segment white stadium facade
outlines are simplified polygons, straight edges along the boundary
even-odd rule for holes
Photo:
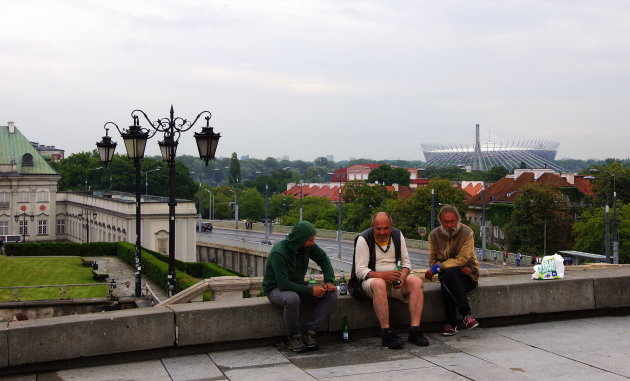
[[[549,168],[560,171],[561,167],[554,163],[559,144],[553,141],[535,140],[503,143],[489,142],[481,144],[479,140],[479,125],[476,125],[476,142],[474,146],[438,143],[431,143],[421,144],[427,165],[439,168],[455,166],[469,167],[473,170],[485,171],[495,166],[502,166],[511,171],[516,168],[520,168],[523,164],[528,168]]]

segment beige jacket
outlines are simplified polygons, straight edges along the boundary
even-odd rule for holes
[[[479,277],[479,264],[474,249],[474,237],[472,229],[460,223],[454,235],[451,237],[443,233],[439,227],[434,229],[429,236],[429,266],[439,263],[441,269],[446,269],[454,267],[469,267],[472,271],[470,277],[477,282]]]

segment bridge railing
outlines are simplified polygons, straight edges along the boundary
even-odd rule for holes
[[[408,247],[417,249],[428,250],[428,241],[412,239],[409,237],[405,237],[406,242]],[[338,239],[338,231],[336,230],[317,229],[317,235],[319,238],[323,238],[335,240]],[[233,220],[213,220],[212,223],[214,227],[229,229],[235,229],[235,224]],[[271,232],[278,234],[288,234],[293,227],[291,226],[272,224]],[[353,241],[359,233],[342,231],[342,240],[347,241]],[[257,223],[253,223],[251,230],[264,231],[264,224],[259,222]],[[238,225],[244,228],[245,223]]]

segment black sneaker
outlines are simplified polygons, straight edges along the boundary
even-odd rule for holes
[[[404,340],[402,339],[390,330],[389,330],[382,335],[382,345],[391,349],[399,349],[403,348],[404,344]]]
[[[317,350],[319,349],[319,345],[316,339],[315,338],[316,332],[312,331],[309,331],[302,336],[302,340],[304,344],[308,350]]]
[[[306,352],[308,349],[306,345],[304,343],[301,334],[297,334],[289,338],[288,343],[288,347],[293,351],[299,353]]]
[[[419,346],[427,346],[429,345],[429,341],[423,334],[419,327],[418,328],[414,328],[410,330],[408,338],[408,341],[415,344]]]

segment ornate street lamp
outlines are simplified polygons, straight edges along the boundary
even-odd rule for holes
[[[136,164],[136,293],[137,297],[141,295],[140,258],[140,250],[141,246],[140,235],[140,167],[139,160],[143,157],[146,141],[154,136],[157,132],[163,133],[163,140],[158,142],[162,156],[169,166],[169,257],[168,288],[167,292],[169,297],[173,295],[175,290],[175,208],[176,204],[175,195],[175,160],[178,141],[181,133],[190,130],[203,114],[205,115],[206,125],[200,133],[195,133],[195,138],[197,142],[200,158],[207,163],[214,158],[220,134],[213,132],[213,128],[208,124],[212,114],[208,111],[203,111],[191,122],[185,119],[174,117],[174,110],[172,105],[169,117],[152,121],[143,110],[135,109],[131,114],[134,124],[125,131],[121,131],[115,123],[111,122],[106,123],[105,127],[110,123],[117,128],[124,140],[128,155]],[[113,143],[107,143],[107,133],[102,142],[98,143],[99,153],[102,147],[105,152]],[[149,123],[150,129],[142,128],[138,122],[141,115]]]
[[[25,212],[21,212],[23,213],[16,213],[14,217],[15,218],[15,222],[18,223],[21,216],[22,220],[23,218],[22,235],[22,242],[26,242],[26,234],[28,234],[28,227],[26,218],[29,217],[30,221],[34,221],[35,215],[32,213],[28,214]]]
[[[102,137],[102,141],[96,143],[98,150],[101,162],[105,163],[105,166],[113,160],[113,156],[117,145],[117,143],[113,142],[108,135],[109,128],[105,127],[106,135]]]

